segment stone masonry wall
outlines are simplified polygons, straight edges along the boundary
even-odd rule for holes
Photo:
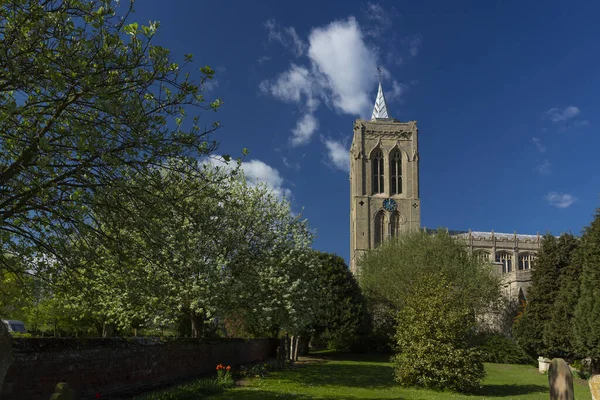
[[[162,341],[157,338],[30,338],[26,339],[13,339],[14,362],[9,369],[0,396],[4,400],[48,400],[57,382],[67,382],[77,393],[80,399],[94,399],[97,392],[104,398],[110,398],[114,395],[160,386],[173,382],[177,382],[214,372],[216,364],[237,365],[266,359],[276,355],[277,340],[271,339],[244,340],[240,339],[173,339]]]

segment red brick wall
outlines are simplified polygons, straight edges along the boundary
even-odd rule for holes
[[[31,338],[27,339],[13,339],[14,362],[9,369],[0,396],[4,400],[48,400],[58,382],[67,382],[78,394],[80,399],[95,399],[95,394],[99,392],[104,400],[115,394],[140,390],[192,378],[214,372],[216,364],[239,365],[275,356],[277,341],[273,339],[259,339],[246,341],[239,339],[174,339],[163,341],[153,338]]]

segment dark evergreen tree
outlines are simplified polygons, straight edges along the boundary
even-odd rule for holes
[[[579,281],[581,269],[581,264],[578,259],[577,252],[579,240],[570,234],[563,234],[558,241],[557,253],[559,265],[567,267],[561,267],[559,281],[558,279],[559,289],[555,296],[555,300],[550,311],[550,318],[545,324],[543,334],[543,340],[549,356],[570,359],[574,358],[576,354],[575,349],[572,325],[574,312],[579,298]]]
[[[366,303],[358,284],[342,257],[330,253],[316,252],[319,268],[320,310],[316,325],[314,327],[314,334],[327,344],[329,348],[337,350],[351,350],[356,349],[362,335],[369,333],[370,329],[370,321],[367,311]]]
[[[560,278],[569,265],[571,255],[575,240],[571,234],[564,234],[558,239],[548,233],[542,239],[541,248],[537,256],[532,273],[532,284],[528,291],[527,302],[523,309],[522,314],[517,317],[513,331],[516,341],[532,356],[539,355],[552,356],[553,348],[544,341],[544,333],[552,315],[553,307],[560,289]]]
[[[592,372],[600,372],[600,208],[598,208],[593,221],[590,226],[585,228],[582,236],[577,258],[581,263],[580,296],[575,312],[573,325],[576,344],[581,355],[592,358]]]

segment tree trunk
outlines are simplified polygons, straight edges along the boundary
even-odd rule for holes
[[[286,353],[285,346],[285,337],[281,337],[279,341],[279,345],[277,355],[278,353],[278,365],[281,367],[285,366]]]
[[[291,353],[292,346],[290,346],[291,338],[289,337],[291,336],[286,333],[285,336],[285,357],[286,361],[291,359],[292,358],[290,353]]]
[[[112,324],[104,324],[102,337],[103,336],[104,338],[111,337],[112,337],[114,330],[114,325]]]
[[[192,337],[194,338],[198,338],[202,337],[203,327],[203,319],[201,315],[197,315],[193,313],[191,315],[190,313],[190,318],[192,326]]]
[[[309,336],[301,336],[300,341],[298,353],[298,355],[304,356],[308,355],[309,351],[309,345],[311,337]]]
[[[301,337],[299,336],[297,336],[295,340],[294,353],[294,361],[298,361],[298,354],[299,344]]]
[[[4,323],[0,322],[0,393],[2,390],[2,388],[5,377],[8,370],[13,361],[12,348],[12,339],[8,330],[8,329]]]

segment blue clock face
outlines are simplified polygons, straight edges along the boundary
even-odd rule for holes
[[[396,201],[394,199],[388,198],[389,199],[385,199],[383,203],[383,207],[388,211],[393,211],[396,209],[397,205]]]

